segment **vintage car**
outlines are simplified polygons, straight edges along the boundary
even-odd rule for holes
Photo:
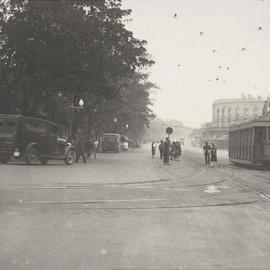
[[[120,149],[120,135],[115,133],[106,133],[102,135],[101,144],[102,152],[112,152],[110,151],[116,152],[118,153]]]
[[[16,115],[0,114],[0,159],[1,163],[8,163],[11,159],[16,160],[23,160],[28,164],[35,164],[39,162],[46,164],[50,159],[57,160],[64,160],[66,164],[70,165],[74,162],[75,156],[75,148],[65,140],[58,137],[58,127],[55,123],[41,119]]]

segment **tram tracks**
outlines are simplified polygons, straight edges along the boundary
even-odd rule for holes
[[[40,184],[32,184],[16,186],[12,186],[0,187],[0,190],[44,190],[48,189],[57,190],[57,189],[62,190],[84,190],[112,188],[115,189],[131,189],[142,188],[165,189],[169,188],[171,189],[176,188],[195,187],[211,185],[221,183],[225,181],[224,179],[220,181],[202,184],[186,185],[179,185],[179,179],[165,178],[163,179],[157,179],[146,181],[138,181],[130,182],[114,183],[116,182],[108,183],[102,183],[104,184],[96,183],[91,184],[83,183],[64,183]],[[181,181],[193,180],[201,177],[207,173],[209,169],[203,169],[189,176],[185,177],[181,177]]]
[[[241,176],[238,176],[237,172],[239,169],[228,167],[230,166],[224,166],[223,168],[227,170],[231,170],[233,172],[232,181],[239,185],[240,186],[256,194],[265,199],[270,200],[270,195],[265,194],[265,193],[250,186],[249,184],[243,183],[243,181],[241,181]],[[255,178],[260,181],[265,183],[270,184],[270,182],[263,178],[261,178],[247,172],[243,172],[248,175],[249,175],[249,177]]]
[[[51,184],[33,184],[35,183],[30,184],[9,186],[0,187],[0,190],[33,189],[64,189],[92,189],[113,188],[117,189],[126,188],[147,188],[151,187],[156,188],[160,188],[167,187],[168,184],[172,185],[180,181],[175,177],[171,177],[173,178],[168,178],[152,179],[145,181],[136,180],[132,181],[122,182],[114,182],[92,183],[55,183],[50,180]],[[181,177],[181,181],[192,180],[200,177],[207,173],[207,169],[203,168],[201,169],[197,169],[194,173],[190,175],[185,177]]]
[[[228,163],[229,164],[218,165],[221,169],[223,168],[232,172],[232,175],[225,179],[215,183],[216,184],[231,180],[237,184],[241,186],[246,189],[255,193],[261,197],[266,199],[270,199],[270,195],[267,195],[265,194],[261,191],[259,191],[247,184],[242,182],[240,177],[237,175],[237,171],[242,169],[240,168],[236,168],[232,165]],[[248,177],[256,178],[258,182],[259,181],[270,185],[270,180],[260,177],[250,173],[247,171],[243,172],[248,175],[250,176]],[[203,162],[199,161],[195,158],[196,154],[192,153],[189,152],[189,155],[193,156],[193,158],[188,158],[193,162],[197,162],[195,163],[199,164],[203,165]]]
[[[97,200],[85,197],[85,200],[57,200],[23,201],[19,203],[20,207],[34,205],[40,207],[48,205],[53,205],[57,208],[65,208],[65,205],[72,208],[86,209],[93,210],[140,210],[163,209],[189,209],[196,208],[219,207],[269,203],[270,197],[242,182],[240,177],[237,174],[237,170],[226,165],[221,165],[218,169],[230,171],[230,173],[222,177],[222,172],[210,167],[206,167],[202,162],[198,160],[198,155],[192,158],[185,155],[184,159],[191,160],[195,164],[200,165],[198,168],[196,165],[196,172],[186,177],[182,177],[181,181],[195,180],[199,183],[180,185],[179,180],[170,178],[153,179],[148,181],[131,181],[119,183],[96,183],[92,184],[78,183],[57,183],[49,185],[41,185],[35,184],[26,186],[8,187],[0,188],[0,190],[11,189],[90,189],[113,189],[118,190],[142,188],[146,189],[151,188],[158,190],[181,191],[203,192],[204,191],[196,188],[213,185],[219,185],[227,181],[231,181],[261,197],[257,199],[253,198],[237,200],[237,199],[232,200],[224,199],[207,201],[205,198],[213,198],[213,194],[209,196],[201,196],[202,201],[197,204],[193,199],[184,201],[180,199],[175,201],[169,192],[165,197],[161,197],[166,193],[151,193],[145,193],[145,196],[134,197],[135,193],[130,197],[125,199],[125,194],[116,199],[105,199],[101,198]],[[217,181],[213,181],[205,183],[200,183],[200,177],[206,177],[209,172],[212,178],[218,177]],[[195,197],[193,195],[187,195],[186,199]],[[177,194],[172,193],[175,197]],[[136,195],[141,194],[136,192]]]

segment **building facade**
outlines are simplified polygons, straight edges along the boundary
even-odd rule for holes
[[[233,99],[222,99],[214,101],[212,107],[212,124],[211,122],[212,127],[225,128],[255,119],[262,116],[265,102],[265,99],[262,99],[260,96],[256,98],[249,95],[248,97],[244,97]]]
[[[229,99],[220,99],[213,102],[212,109],[212,122],[206,123],[202,126],[202,135],[203,141],[207,141],[214,142],[218,148],[227,149],[228,145],[228,139],[229,129],[231,126],[247,122],[260,117],[264,114],[265,108],[266,100],[259,96],[255,98],[250,95],[247,97],[243,96],[241,98]]]

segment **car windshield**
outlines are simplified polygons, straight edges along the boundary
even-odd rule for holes
[[[103,139],[104,141],[113,142],[117,141],[118,137],[117,135],[107,135],[103,137]]]
[[[17,122],[16,119],[0,119],[0,134],[11,134],[15,131],[16,131],[17,126],[16,123]]]

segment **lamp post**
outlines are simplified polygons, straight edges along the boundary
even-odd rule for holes
[[[129,125],[127,123],[125,126],[125,134],[128,135],[128,131]]]
[[[73,112],[76,110],[80,110],[84,109],[84,100],[81,98],[78,103],[79,106],[70,105],[72,106],[70,106],[71,110],[70,124],[69,131],[69,139],[73,138],[72,137],[72,133],[73,119]]]
[[[114,131],[116,134],[116,125],[118,120],[117,117],[114,117],[113,122],[114,120]]]
[[[80,108],[84,107],[84,102],[82,98],[79,100],[79,106]]]

